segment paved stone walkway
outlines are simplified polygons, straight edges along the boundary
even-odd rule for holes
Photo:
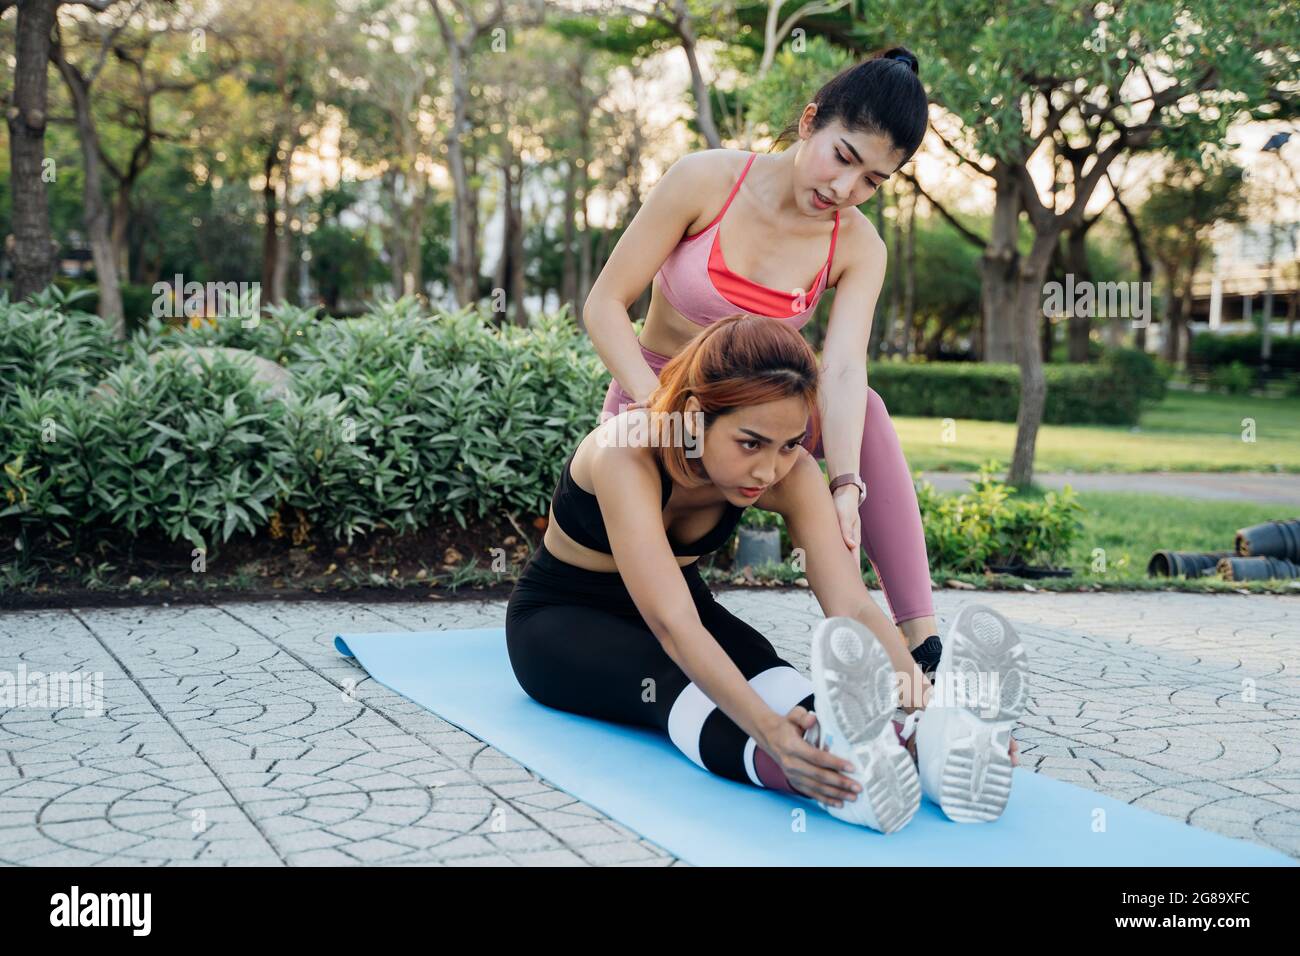
[[[1036,473],[1033,480],[1041,486],[1058,489],[1069,483],[1076,491],[1151,493],[1165,496],[1227,501],[1251,502],[1278,506],[1277,520],[1300,515],[1300,475],[1296,474],[1158,472],[1148,473]],[[941,491],[967,491],[975,473],[955,472],[925,472],[922,477]]]
[[[89,700],[53,711],[38,700],[0,711],[0,863],[66,865],[356,864],[495,865],[686,865],[467,734],[374,682],[332,648],[335,632],[490,626],[503,622],[504,602],[426,602],[364,605],[330,602],[24,612],[0,616],[0,677],[55,671],[103,674],[103,714],[88,713]],[[1300,855],[1300,597],[1112,594],[1065,595],[939,591],[936,596],[942,621],[971,599],[990,603],[1017,623],[1031,660],[1031,705],[1018,734],[1025,766],[1198,826]],[[767,634],[784,657],[807,671],[809,632],[821,613],[809,591],[737,590],[718,591],[720,601]]]

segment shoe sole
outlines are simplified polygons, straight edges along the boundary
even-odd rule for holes
[[[829,618],[820,625],[812,638],[811,671],[824,742],[828,733],[842,736],[862,770],[862,789],[856,800],[868,799],[880,832],[891,833],[907,824],[919,808],[921,789],[916,767],[909,752],[899,744],[892,720],[897,705],[892,663],[883,647],[867,628],[851,618]],[[839,810],[852,806],[847,802]]]
[[[996,673],[998,697],[978,700],[978,709],[968,706],[948,708],[944,730],[947,749],[942,767],[939,804],[946,815],[956,822],[986,822],[1000,817],[1009,799],[1013,772],[1009,752],[1011,729],[1025,709],[1026,685],[1026,656],[1016,631],[1002,615],[983,605],[969,605],[960,610],[950,629],[946,649],[954,675],[965,675],[970,687],[979,687],[978,675],[985,675],[985,689]]]

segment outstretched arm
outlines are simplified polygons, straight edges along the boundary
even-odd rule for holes
[[[617,568],[639,612],[669,656],[695,685],[763,749],[771,751],[770,736],[785,719],[764,702],[701,621],[681,569],[677,564],[663,526],[661,507],[661,478],[647,448],[604,447],[598,451],[591,473]]]
[[[645,403],[660,381],[641,353],[628,310],[639,297],[698,214],[697,198],[705,192],[708,170],[702,166],[698,153],[678,159],[654,187],[614,248],[587,296],[583,309],[584,323],[598,354],[613,376],[637,402]]]
[[[849,261],[837,283],[823,346],[819,406],[824,454],[829,476],[859,472],[867,405],[867,365],[868,343],[875,309],[886,268],[886,246],[868,222],[844,248]],[[844,485],[832,494],[844,544],[855,551],[861,540],[858,493],[855,485]]]
[[[826,616],[847,616],[859,620],[875,635],[889,655],[896,674],[904,675],[902,706],[909,711],[923,705],[929,685],[909,651],[902,635],[871,597],[863,582],[856,549],[850,551],[843,546],[835,512],[819,466],[806,449],[802,449],[799,458],[786,477],[762,497],[762,507],[783,514],[793,545],[804,550],[807,579]]]

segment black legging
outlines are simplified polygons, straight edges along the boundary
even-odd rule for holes
[[[509,599],[506,621],[507,648],[514,673],[525,692],[547,706],[603,720],[658,728],[668,733],[674,744],[701,767],[730,779],[763,787],[754,764],[755,743],[732,719],[714,705],[667,654],[640,615],[619,573],[586,570],[561,561],[540,544],[527,564]],[[695,563],[681,569],[704,626],[768,705],[783,716],[797,704],[813,710],[812,681],[779,656],[769,640],[716,602]]]

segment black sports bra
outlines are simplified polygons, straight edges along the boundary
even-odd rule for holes
[[[564,465],[551,501],[551,517],[570,538],[583,546],[608,554],[612,551],[597,497],[574,483],[570,467],[576,448]],[[718,524],[697,541],[687,544],[679,543],[668,537],[672,553],[679,556],[697,556],[713,552],[727,542],[747,508],[726,502],[726,510]],[[662,490],[661,509],[667,505],[672,490],[671,479],[656,456],[663,485]]]

